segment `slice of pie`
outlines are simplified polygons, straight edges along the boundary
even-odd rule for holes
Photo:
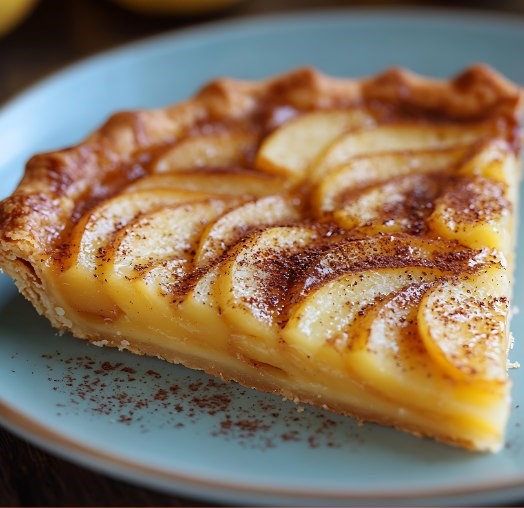
[[[519,167],[519,127],[520,89],[490,69],[479,65],[448,81],[431,80],[397,69],[363,80],[336,80],[308,68],[258,83],[216,80],[187,102],[162,110],[119,113],[78,146],[33,157],[17,190],[0,205],[0,265],[35,307],[58,328],[95,343],[158,357],[251,387],[475,450],[500,449],[510,406],[510,381],[507,372],[511,291]]]

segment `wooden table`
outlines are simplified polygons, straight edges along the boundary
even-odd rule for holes
[[[180,29],[217,19],[288,10],[329,6],[366,5],[393,5],[393,0],[378,1],[266,0],[250,0],[234,8],[198,19],[152,18],[135,15],[116,6],[108,0],[40,0],[40,4],[30,17],[15,31],[0,41],[0,103],[47,74],[81,58],[114,46],[163,31]],[[201,506],[206,503],[161,493],[122,482],[74,465],[50,455],[20,439],[9,432],[0,429],[0,506]],[[417,5],[457,6],[504,10],[524,15],[524,2],[505,0],[484,1],[456,2],[402,2]]]

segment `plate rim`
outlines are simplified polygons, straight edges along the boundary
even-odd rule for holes
[[[496,495],[512,489],[520,489],[514,494],[521,496],[524,492],[524,477],[509,478],[504,482],[498,481],[491,485],[484,482],[474,485],[452,487],[445,490],[438,488],[423,488],[406,491],[393,489],[370,494],[370,490],[360,491],[353,489],[349,491],[338,488],[327,487],[320,490],[317,488],[309,490],[304,486],[293,488],[278,486],[262,486],[245,482],[241,484],[223,480],[215,481],[178,471],[171,471],[142,464],[115,454],[107,453],[100,449],[93,449],[74,438],[63,436],[49,426],[34,419],[6,403],[0,394],[0,423],[17,435],[23,437],[54,454],[87,468],[97,469],[111,476],[117,476],[126,481],[136,481],[136,474],[144,474],[149,481],[142,483],[162,489],[163,481],[177,481],[177,491],[193,496],[200,488],[206,492],[219,492],[222,498],[229,499],[248,494],[264,498],[280,498],[292,501],[313,501],[317,500],[334,501],[395,501],[440,500],[486,494]],[[184,484],[190,486],[184,489]]]
[[[316,488],[309,490],[305,487],[293,488],[252,484],[239,484],[231,481],[204,479],[198,475],[191,475],[183,472],[152,467],[100,449],[93,449],[75,438],[63,436],[31,415],[25,413],[6,402],[0,392],[0,424],[11,432],[52,453],[84,467],[100,471],[111,476],[172,492],[155,479],[161,478],[177,482],[176,492],[194,497],[197,488],[203,488],[213,496],[225,499],[237,499],[243,495],[254,495],[264,499],[284,498],[288,501],[313,501],[317,500],[340,501],[403,501],[430,500],[437,501],[449,498],[478,496],[483,494],[502,495],[517,489],[512,496],[524,496],[524,473],[489,484],[483,482],[478,484],[472,483],[443,489],[439,487],[404,490],[391,489],[372,492],[368,489],[362,491],[351,489]],[[342,16],[353,16],[361,18],[388,17],[392,20],[409,17],[422,20],[429,14],[443,20],[452,16],[457,21],[470,24],[489,23],[491,27],[510,27],[524,29],[524,12],[518,15],[484,9],[419,6],[349,6],[345,7],[326,7],[292,10],[280,13],[269,13],[250,15],[215,21],[208,21],[192,27],[170,30],[136,39],[96,53],[64,66],[46,75],[0,103],[0,120],[24,101],[59,82],[90,67],[95,67],[138,49],[145,53],[166,41],[176,45],[182,42],[199,41],[203,36],[216,37],[228,30],[240,31],[253,25],[258,26],[285,22],[291,19],[298,24],[322,17],[324,22]],[[145,474],[141,481],[136,476],[140,474]]]

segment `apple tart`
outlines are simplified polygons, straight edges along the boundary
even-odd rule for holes
[[[398,68],[363,79],[334,79],[307,68],[256,83],[221,79],[208,84],[190,100],[164,109],[119,113],[77,146],[32,157],[18,189],[0,204],[0,266],[16,283],[20,290],[55,327],[94,343],[154,356],[254,388],[474,450],[497,451],[502,445],[510,404],[510,381],[507,370],[519,163],[519,88],[487,67],[476,66],[449,80],[433,80]]]

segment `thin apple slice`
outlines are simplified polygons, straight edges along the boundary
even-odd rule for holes
[[[374,392],[383,393],[389,400],[396,401],[401,411],[412,410],[416,413],[435,414],[435,432],[460,440],[473,438],[484,443],[485,449],[492,449],[500,440],[501,423],[506,419],[508,409],[504,395],[508,386],[486,388],[470,382],[450,382],[449,377],[431,357],[419,333],[417,316],[423,296],[439,282],[439,272],[428,271],[426,283],[411,285],[367,310],[355,320],[353,337],[346,355],[347,367],[358,380]],[[470,434],[465,437],[461,431],[466,425]]]
[[[505,252],[510,252],[512,243],[511,233],[513,229],[512,224],[511,205],[506,196],[507,187],[505,183],[478,176],[466,176],[456,179],[436,202],[434,211],[428,219],[428,224],[435,234],[445,238],[454,239],[472,248],[480,248],[485,247],[497,249],[501,249]]]
[[[223,352],[228,348],[229,330],[220,315],[213,297],[213,288],[219,275],[219,265],[212,266],[207,272],[192,272],[188,276],[188,262],[182,259],[173,259],[161,263],[148,270],[143,277],[132,280],[132,302],[127,309],[130,317],[159,337],[165,337],[168,341],[177,336],[182,341],[188,340],[205,348],[207,352]]]
[[[314,206],[319,213],[332,211],[340,207],[347,197],[356,190],[383,182],[393,178],[414,174],[423,174],[453,170],[465,157],[469,150],[467,146],[431,150],[382,153],[356,157],[349,162],[328,173],[320,182],[313,195]]]
[[[84,216],[74,228],[70,235],[69,244],[71,255],[69,259],[70,263],[80,265],[89,271],[95,271],[104,258],[104,250],[107,244],[115,233],[122,229],[131,221],[142,214],[167,206],[177,205],[182,203],[210,198],[210,194],[197,192],[183,191],[172,189],[157,189],[119,195],[103,203]]]
[[[171,188],[225,195],[248,195],[259,197],[275,194],[284,193],[289,186],[285,178],[260,171],[254,171],[231,168],[204,168],[196,170],[183,170],[178,172],[152,175],[141,179],[129,185],[123,192],[134,192],[138,190]]]
[[[294,227],[273,227],[254,234],[232,251],[229,260],[221,267],[221,275],[217,282],[214,293],[223,315],[231,328],[233,345],[246,357],[272,365],[277,359],[274,352],[278,345],[279,331],[278,318],[286,304],[287,290],[297,271],[304,268],[297,258],[317,236],[310,228]]]
[[[216,167],[232,167],[246,165],[254,154],[257,147],[259,135],[244,131],[229,131],[204,135],[195,135],[184,139],[175,145],[157,159],[151,168],[154,173],[162,173],[186,170],[190,169]]]
[[[439,192],[441,183],[439,179],[432,178],[428,175],[420,175],[416,174],[393,179],[389,181],[358,192],[341,209],[334,211],[334,219],[345,229],[363,227],[371,234],[381,232],[407,232],[417,234],[426,229],[425,220],[432,211],[434,202]]]
[[[462,273],[494,261],[488,252],[471,250],[460,246],[455,242],[435,240],[403,234],[379,235],[368,239],[340,241],[325,252],[322,248],[318,258],[309,263],[302,277],[297,279],[291,289],[289,319],[283,334],[294,344],[310,351],[320,348],[326,341],[342,348],[349,337],[347,327],[364,307],[373,301],[401,288],[405,285],[425,283],[427,274],[437,270],[444,273]]]
[[[177,302],[176,306],[178,315],[182,325],[190,336],[200,343],[207,344],[209,348],[224,350],[230,348],[230,331],[228,326],[221,314],[221,309],[215,298],[214,292],[222,273],[223,262],[210,267],[207,271],[203,271],[190,287],[176,298]]]
[[[415,282],[425,282],[428,275],[428,269],[423,267],[398,267],[355,271],[321,285],[318,289],[309,292],[293,309],[288,322],[283,331],[283,337],[286,343],[307,357],[314,355],[322,348],[326,346],[340,353],[351,343],[353,331],[351,327],[355,320],[368,306],[372,306],[385,297]]]
[[[191,262],[186,258],[182,257],[163,261],[149,269],[145,270],[141,277],[137,277],[130,280],[111,274],[109,264],[106,280],[111,286],[108,291],[119,305],[127,321],[153,335],[158,341],[162,338],[171,342],[173,337],[177,337],[182,341],[187,337],[186,328],[176,309],[173,294],[177,285],[186,277],[191,268]]]
[[[265,139],[258,152],[256,160],[256,166],[266,171],[282,174],[294,179],[299,179],[305,176],[306,170],[310,164],[326,146],[343,133],[352,129],[373,125],[375,121],[370,113],[362,109],[352,109],[350,110],[334,110],[316,111],[304,114],[278,128]]]
[[[296,280],[289,300],[297,304],[311,293],[331,281],[359,271],[387,268],[397,268],[407,270],[413,267],[435,268],[446,272],[460,273],[483,265],[491,260],[489,252],[471,250],[452,241],[439,240],[403,234],[379,234],[371,238],[355,240],[351,239],[339,242],[327,250],[321,249],[318,257],[310,262],[304,276]]]
[[[187,273],[192,267],[192,262],[202,230],[226,211],[242,202],[238,199],[221,200],[213,198],[201,201],[186,203],[172,207],[168,207],[143,215],[128,225],[126,229],[117,234],[107,254],[108,260],[102,277],[107,284],[107,291],[122,309],[129,315],[141,312],[135,297],[137,292],[133,281],[144,276],[146,272],[158,264],[166,263],[173,279],[179,278]]]
[[[518,202],[519,181],[518,176],[520,172],[518,168],[520,161],[513,148],[507,141],[497,140],[484,143],[472,157],[467,160],[457,173],[459,175],[484,177],[501,183],[507,185],[505,198],[515,207]]]
[[[219,258],[233,245],[243,237],[248,231],[258,227],[273,225],[279,223],[293,222],[299,219],[300,215],[297,209],[289,200],[281,196],[269,196],[253,202],[246,203],[230,211],[204,229],[195,257],[195,266],[202,267]]]
[[[505,382],[507,378],[506,354],[508,346],[509,329],[507,321],[509,296],[506,292],[508,285],[506,270],[499,264],[494,264],[474,274],[444,280],[428,291],[422,300],[418,314],[419,331],[429,353],[434,360],[446,374],[456,380],[474,383],[480,382],[497,384]]]
[[[471,156],[465,160],[464,164],[459,169],[456,174],[470,176],[480,176],[507,183],[511,180],[509,176],[514,173],[513,166],[516,162],[513,149],[506,141],[498,139],[496,140],[489,140],[481,144]]]
[[[354,320],[351,339],[347,349],[347,360],[349,369],[357,375],[361,381],[379,391],[387,391],[388,398],[393,398],[405,405],[428,406],[428,396],[435,396],[435,384],[439,384],[440,372],[435,367],[418,332],[417,315],[420,303],[424,295],[443,272],[428,270],[423,283],[410,285],[369,307]],[[436,392],[447,398],[449,390],[442,390]]]
[[[98,315],[107,319],[115,318],[119,311],[114,301],[107,295],[101,282],[100,274],[107,260],[106,252],[111,238],[131,221],[142,214],[167,206],[209,197],[207,194],[182,191],[158,190],[144,191],[117,196],[96,207],[82,218],[70,234],[69,245],[69,255],[58,276],[58,282],[63,292],[75,302],[75,306],[78,311]]]
[[[314,181],[319,182],[330,171],[356,156],[375,154],[381,152],[387,152],[413,150],[430,150],[450,148],[456,146],[471,144],[485,137],[490,131],[490,124],[481,123],[475,124],[443,124],[437,125],[410,123],[380,125],[374,128],[355,130],[341,135],[328,146],[323,151],[311,165],[309,177]]]

